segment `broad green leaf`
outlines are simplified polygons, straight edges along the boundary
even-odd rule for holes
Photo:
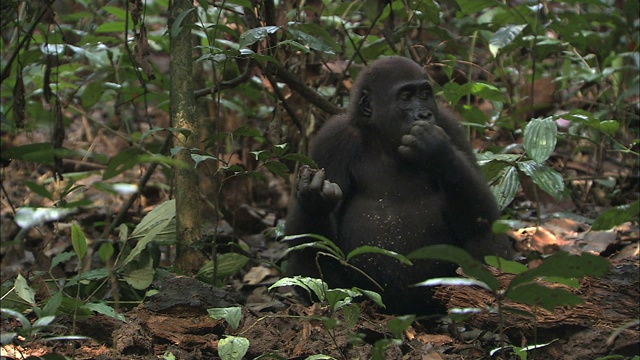
[[[98,34],[103,33],[124,33],[125,29],[125,22],[123,21],[114,21],[112,22],[108,22],[100,24],[94,31],[94,32]]]
[[[181,32],[184,27],[183,22],[188,15],[193,11],[197,9],[195,7],[191,7],[191,8],[185,10],[177,16],[175,20],[171,26],[171,32],[170,30],[171,38],[175,39],[177,35]]]
[[[334,48],[326,43],[323,39],[316,37],[305,32],[297,29],[289,28],[288,31],[294,38],[296,40],[305,46],[311,49],[328,54],[334,54],[336,53]],[[336,42],[332,40],[330,35],[325,30],[314,24],[307,24],[307,26],[304,28],[312,30],[314,29],[318,32],[324,31],[326,34],[326,38],[330,40],[333,45]]]
[[[63,263],[76,256],[76,252],[62,252],[54,257],[51,262],[50,269],[50,270],[57,266],[58,264]]]
[[[66,285],[71,286],[77,285],[79,281],[86,281],[101,280],[107,278],[109,275],[109,271],[104,267],[95,269],[84,272],[81,273],[72,277]]]
[[[289,170],[287,166],[281,162],[279,161],[269,161],[264,163],[264,166],[270,171],[274,174],[283,178],[288,178]]]
[[[127,15],[126,11],[124,9],[112,6],[105,6],[101,7],[102,10],[107,12],[112,15],[113,15],[120,20],[125,20]]]
[[[509,289],[513,288],[521,284],[534,281],[535,278],[550,277],[579,278],[586,276],[600,277],[608,272],[610,265],[609,261],[604,258],[594,255],[588,253],[584,253],[578,256],[569,254],[565,252],[559,252],[544,259],[543,263],[534,269],[522,273],[513,278],[510,284]]]
[[[348,304],[344,306],[343,305],[342,309],[344,316],[345,323],[347,327],[348,328],[352,328],[357,325],[359,320],[360,314],[360,307],[356,304]]]
[[[108,161],[107,166],[103,174],[103,180],[106,180],[115,176],[123,172],[132,168],[140,162],[140,155],[138,151],[133,148],[129,148],[122,151],[113,157]]]
[[[116,312],[114,308],[104,303],[86,303],[83,307],[88,310],[93,311],[121,321],[126,322],[125,316],[123,314]]]
[[[144,290],[148,288],[152,283],[154,278],[155,273],[155,269],[153,267],[153,260],[149,256],[147,262],[137,269],[123,272],[122,276],[125,281],[135,289],[140,290]]]
[[[498,205],[501,210],[505,209],[513,200],[515,197],[519,188],[520,184],[516,167],[512,166],[508,166],[503,168],[495,178],[490,181],[490,189],[495,198]]]
[[[505,26],[499,29],[493,35],[489,41],[489,49],[495,58],[500,50],[513,42],[527,25],[526,23],[521,25],[511,25]]]
[[[243,337],[227,336],[220,340],[218,344],[218,354],[222,360],[242,360],[244,356],[247,352],[250,344],[249,340]]]
[[[43,186],[39,184],[29,181],[23,181],[23,184],[28,187],[31,191],[41,196],[50,200],[53,200],[53,195]]]
[[[71,231],[72,245],[75,252],[79,259],[82,260],[86,254],[87,248],[87,243],[85,235],[80,227],[75,223],[73,222]]]
[[[268,26],[264,27],[260,27],[251,29],[245,32],[240,36],[239,43],[239,48],[245,48],[257,42],[265,39],[269,35],[274,33],[281,28],[278,26]]]
[[[53,148],[50,142],[44,143],[36,143],[13,147],[3,151],[3,157],[14,159],[18,159],[26,161],[44,164],[53,164],[53,154],[54,156]]]
[[[99,257],[102,262],[106,264],[109,259],[110,259],[114,252],[114,248],[112,244],[109,242],[104,242],[100,247],[98,251]]]
[[[308,277],[295,276],[293,277],[288,277],[282,278],[268,288],[269,292],[270,291],[275,288],[285,286],[297,286],[301,287],[311,294],[313,293],[320,301],[324,301],[326,297],[326,293],[328,290],[328,285],[324,282],[322,280]]]
[[[471,89],[471,93],[480,97],[487,100],[491,101],[504,102],[506,97],[501,93],[500,89],[493,85],[485,83],[480,82],[476,82],[472,84]]]
[[[136,227],[129,238],[137,238],[142,237],[137,243],[133,250],[129,254],[126,259],[120,262],[116,267],[121,268],[126,265],[142,252],[151,241],[155,240],[156,236],[167,227],[167,226],[175,217],[175,199],[168,200],[157,206],[146,215]]]
[[[242,269],[249,259],[249,258],[241,254],[235,253],[226,253],[218,256],[218,266],[216,274],[218,279],[235,274]],[[204,281],[209,281],[212,279],[214,262],[210,259],[201,267],[197,275],[198,278]]]
[[[534,183],[544,191],[558,200],[561,199],[564,191],[564,183],[561,174],[560,174],[545,164],[539,164],[532,160],[531,160],[518,163],[518,167],[523,173],[531,178]]]
[[[481,12],[485,11],[489,8],[499,6],[504,6],[501,2],[494,0],[456,0],[456,2],[460,8],[463,14],[468,15],[472,15]]]
[[[387,322],[387,326],[392,334],[397,338],[401,339],[403,334],[405,330],[407,330],[410,325],[415,321],[416,317],[415,315],[401,315],[403,316],[398,316],[391,319]]]
[[[557,125],[550,116],[544,119],[532,119],[527,125],[524,130],[524,139],[523,144],[528,156],[539,164],[540,164],[547,160],[556,147],[557,139]]]
[[[443,260],[458,264],[462,269],[465,275],[475,278],[486,284],[491,289],[495,291],[499,289],[499,284],[497,280],[483,265],[464,250],[456,246],[439,244],[440,245],[433,245],[421,248],[411,253],[406,257],[412,260],[423,259]]]
[[[49,315],[56,315],[57,312],[61,304],[63,297],[63,291],[59,291],[50,297],[45,301],[46,303],[42,310],[42,314],[46,316]]]
[[[623,205],[608,209],[598,216],[592,225],[591,230],[609,230],[616,226],[629,221],[637,221],[640,213],[640,201],[636,201],[627,205]]]
[[[346,260],[347,262],[354,257],[359,255],[368,254],[379,254],[387,256],[395,259],[407,265],[413,265],[411,261],[404,256],[396,252],[373,246],[365,245],[366,246],[361,246],[353,250],[347,254]]]
[[[314,39],[313,43],[309,44],[312,49],[324,52],[328,54],[334,54],[341,51],[341,47],[326,29],[314,23],[306,23],[302,24],[299,24],[300,29]]]
[[[620,125],[618,121],[614,120],[606,120],[600,122],[600,130],[606,134],[610,136],[614,136],[618,130]]]
[[[34,329],[39,329],[44,328],[48,326],[55,320],[55,316],[51,315],[49,315],[36,319],[32,325],[33,330]]]
[[[527,283],[509,289],[506,295],[507,298],[514,301],[534,306],[540,307],[549,311],[553,311],[557,306],[574,306],[584,302],[579,296],[560,288],[550,288],[534,283]]]
[[[338,258],[344,260],[345,256],[341,249],[332,241],[325,237],[321,235],[313,234],[301,234],[297,235],[292,235],[286,236],[281,240],[285,242],[293,241],[306,238],[310,238],[315,239],[320,241],[306,243],[298,246],[307,247],[313,247],[315,248],[320,245],[329,250],[329,252]],[[286,251],[290,251],[295,247],[291,247]]]
[[[359,288],[355,288],[375,303],[378,307],[382,308],[386,308],[386,305],[383,303],[382,298],[380,294],[374,291]]]
[[[14,284],[16,293],[19,297],[34,307],[36,305],[35,298],[35,291],[31,288],[29,286],[25,278],[19,273],[18,274]]]
[[[456,277],[450,278],[435,278],[426,280],[413,285],[412,286],[449,286],[478,286],[490,291],[492,290],[488,285],[481,281],[475,279]]]
[[[235,331],[238,327],[242,318],[242,307],[227,307],[225,308],[216,308],[206,309],[210,317],[216,319],[224,319]]]
[[[485,256],[485,262],[491,266],[497,268],[506,273],[515,274],[519,274],[528,271],[528,267],[518,262],[497,257],[492,255],[492,256]]]
[[[82,94],[81,99],[82,106],[86,109],[88,109],[97,103],[101,98],[104,92],[104,88],[101,82],[95,81],[91,81],[85,86]]]

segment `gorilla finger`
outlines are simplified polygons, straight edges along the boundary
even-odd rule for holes
[[[338,200],[342,199],[342,192],[340,187],[338,184],[329,182],[330,181],[326,180],[324,182],[323,190],[323,194],[325,198],[333,199]]]
[[[406,146],[415,146],[417,143],[417,137],[411,134],[406,134],[408,135],[403,135],[401,139],[401,143]]]
[[[309,185],[309,189],[313,191],[317,191],[320,192],[322,188],[322,186],[325,180],[325,170],[323,169],[319,169],[313,176]]]
[[[313,175],[312,170],[307,166],[303,166],[302,168],[301,166],[298,176],[298,191],[307,191]]]

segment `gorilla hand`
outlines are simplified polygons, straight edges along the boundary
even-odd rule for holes
[[[446,132],[440,126],[428,121],[420,120],[414,122],[408,134],[402,136],[401,141],[402,145],[398,146],[398,153],[405,159],[414,163],[422,163],[433,164],[435,159],[447,159],[447,153],[452,150],[450,139]]]
[[[316,211],[331,212],[336,206],[342,198],[342,191],[338,184],[329,181],[325,179],[325,169],[315,170],[305,165],[299,170],[298,189],[298,195],[300,203],[305,208]]]

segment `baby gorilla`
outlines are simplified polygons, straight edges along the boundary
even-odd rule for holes
[[[490,224],[500,216],[495,200],[479,170],[470,144],[461,125],[449,114],[438,111],[432,88],[422,67],[407,58],[391,57],[379,60],[363,70],[353,87],[347,112],[332,119],[320,130],[312,145],[310,155],[322,170],[315,171],[303,166],[298,179],[298,195],[290,207],[286,225],[286,235],[310,233],[322,235],[334,241],[345,253],[364,245],[376,246],[405,255],[424,246],[439,244],[449,244],[462,247],[480,260],[486,255],[508,256],[511,250],[508,240],[494,237]],[[382,292],[363,276],[325,256],[320,256],[323,279],[332,287],[359,287],[380,292],[389,312],[396,313],[433,313],[430,288],[408,286],[430,278],[454,275],[455,265],[431,260],[419,260],[409,267],[387,256],[368,254],[355,257],[351,263],[362,270],[383,287]],[[290,253],[287,275],[320,276],[315,261],[316,251],[310,249]]]

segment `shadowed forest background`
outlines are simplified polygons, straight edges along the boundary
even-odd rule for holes
[[[0,244],[2,357],[10,359],[333,359],[527,359],[639,359],[638,266],[640,79],[640,6],[637,1],[599,0],[571,1],[368,1],[167,1],[6,0],[1,5],[1,177]],[[286,244],[282,240],[282,228],[299,166],[314,164],[306,155],[316,133],[329,118],[348,106],[349,92],[360,71],[377,58],[394,55],[411,58],[429,72],[440,106],[453,110],[463,123],[503,216],[493,230],[507,234],[523,257],[517,262],[488,261],[491,269],[475,272],[462,254],[444,251],[433,256],[460,264],[465,281],[438,282],[437,299],[452,312],[446,319],[382,314],[363,294],[351,289],[325,289],[319,279],[281,279]],[[307,307],[293,293],[293,286],[318,294],[321,300]]]

